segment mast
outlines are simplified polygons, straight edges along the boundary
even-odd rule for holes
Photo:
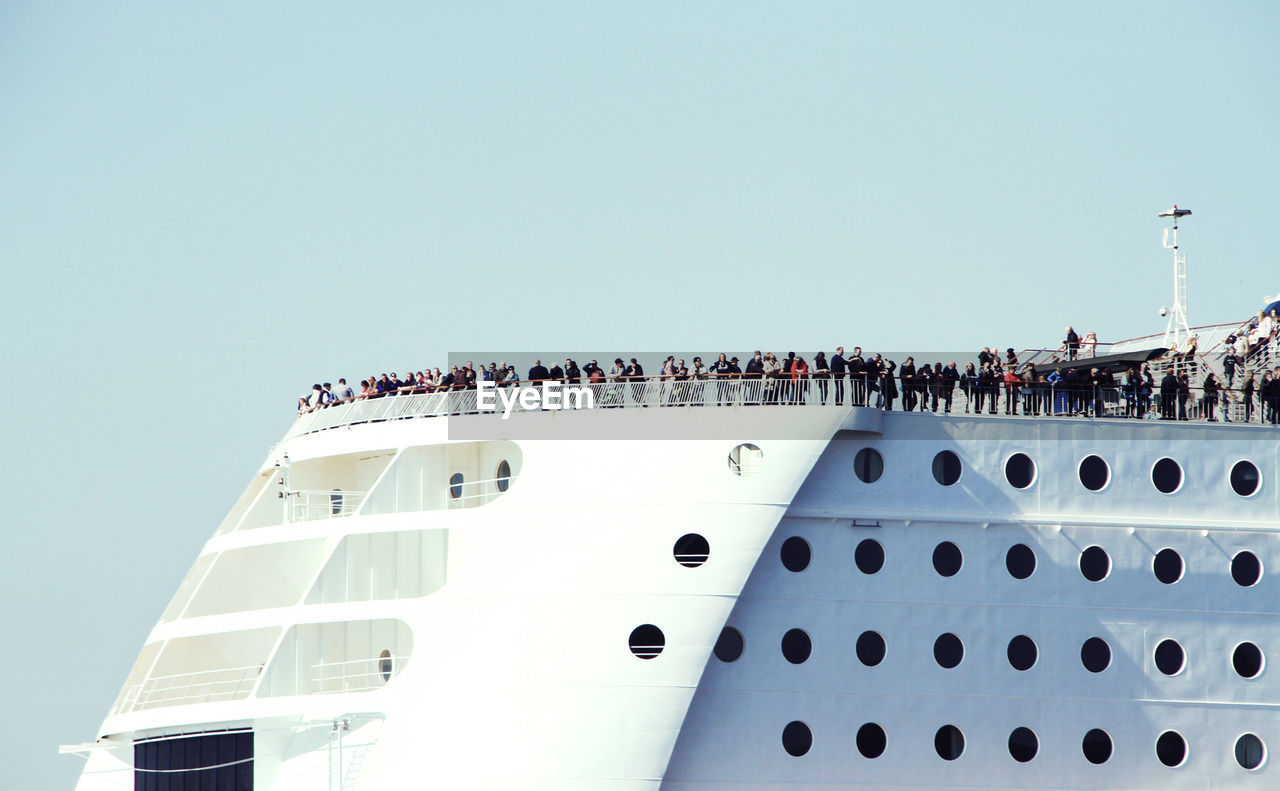
[[[1180,252],[1177,237],[1179,219],[1191,214],[1191,210],[1178,208],[1176,203],[1172,208],[1159,213],[1158,217],[1171,217],[1173,222],[1172,227],[1163,229],[1163,248],[1173,250],[1174,272],[1174,297],[1172,307],[1167,309],[1162,308],[1160,314],[1169,316],[1162,343],[1167,348],[1177,347],[1181,351],[1185,351],[1184,345],[1190,335],[1190,331],[1187,316],[1186,267],[1186,255]]]

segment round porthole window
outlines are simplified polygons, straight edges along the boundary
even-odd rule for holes
[[[958,759],[963,753],[965,746],[964,736],[958,727],[951,725],[943,725],[935,735],[935,749],[937,753],[943,760],[952,761]]]
[[[1166,639],[1157,644],[1154,653],[1154,660],[1158,670],[1165,675],[1173,676],[1181,672],[1185,666],[1185,651],[1176,640]]]
[[[1243,497],[1251,496],[1258,491],[1261,481],[1259,470],[1251,461],[1243,460],[1236,463],[1232,468],[1230,474],[1230,484],[1234,492]]]
[[[498,465],[495,476],[496,489],[500,492],[505,492],[509,489],[511,481],[511,468],[508,460],[501,460]]]
[[[734,447],[728,456],[728,466],[732,473],[739,476],[756,474],[762,469],[763,451],[754,444],[744,443]]]
[[[1035,665],[1038,657],[1038,648],[1033,639],[1025,635],[1018,635],[1011,640],[1007,649],[1007,657],[1010,664],[1015,670],[1026,671]]]
[[[662,631],[656,625],[646,624],[637,627],[630,633],[629,644],[631,652],[640,659],[650,660],[660,655],[665,646],[665,637]]]
[[[389,681],[393,672],[393,660],[389,650],[383,649],[379,656],[379,673],[384,683]]]
[[[780,558],[784,567],[791,572],[801,572],[807,568],[811,559],[811,551],[810,546],[806,540],[798,536],[792,536],[785,540],[780,549]]]
[[[1187,746],[1184,738],[1178,733],[1174,731],[1166,731],[1159,736],[1156,743],[1156,753],[1159,761],[1164,765],[1170,768],[1180,766],[1187,758]]]
[[[735,661],[742,655],[744,648],[744,639],[740,631],[735,628],[726,626],[722,631],[714,647],[714,654],[720,661],[728,663]]]
[[[1112,754],[1112,741],[1108,733],[1101,729],[1092,729],[1086,733],[1082,741],[1082,750],[1085,757],[1090,763],[1099,765],[1107,762]]]
[[[942,577],[952,577],[960,571],[963,561],[962,551],[951,541],[945,541],[938,544],[933,552],[932,561],[936,572]]]
[[[862,448],[856,454],[854,460],[854,471],[859,480],[868,484],[876,482],[883,475],[884,465],[883,457],[875,448]]]
[[[933,476],[938,483],[944,486],[954,485],[961,478],[962,466],[959,458],[953,451],[945,450],[938,453],[933,460],[932,467]]]
[[[810,657],[812,649],[812,642],[807,633],[801,629],[795,628],[785,633],[781,642],[781,648],[784,658],[792,664],[800,664],[804,662]]]
[[[855,645],[855,652],[860,662],[864,665],[870,667],[880,664],[884,659],[886,652],[886,644],[884,638],[878,633],[874,631],[864,631],[857,639]]]
[[[673,547],[673,557],[679,565],[689,568],[696,568],[706,563],[709,558],[710,547],[708,541],[701,535],[694,533],[690,533],[682,536],[676,541]]]
[[[964,658],[964,646],[959,637],[951,633],[944,633],[935,640],[934,649],[935,660],[940,667],[947,669],[952,669],[958,666]]]
[[[1259,768],[1265,760],[1266,756],[1265,745],[1259,737],[1251,733],[1246,733],[1238,738],[1235,745],[1235,759],[1240,766],[1247,770],[1253,770]]]
[[[1152,482],[1159,492],[1166,494],[1171,494],[1175,492],[1181,487],[1183,480],[1183,470],[1175,460],[1166,457],[1157,461],[1153,467],[1151,473]]]
[[[1184,571],[1184,563],[1178,552],[1171,548],[1164,548],[1153,557],[1153,572],[1160,582],[1169,585],[1177,582],[1182,578]]]
[[[463,487],[465,479],[462,473],[454,473],[450,478],[450,486],[449,491],[451,499],[460,499],[463,495]]]
[[[1081,554],[1079,560],[1079,565],[1082,575],[1091,582],[1100,582],[1109,575],[1111,568],[1110,558],[1104,549],[1099,546],[1093,545],[1085,549]]]
[[[1102,637],[1091,637],[1084,642],[1081,649],[1081,660],[1083,665],[1089,672],[1100,673],[1109,667],[1112,657],[1109,645]]]
[[[800,757],[806,754],[811,748],[813,739],[811,729],[805,723],[798,721],[793,721],[784,727],[782,735],[782,741],[785,751],[793,757]]]
[[[1031,486],[1036,476],[1036,466],[1032,459],[1024,453],[1015,453],[1006,460],[1004,470],[1007,481],[1016,489],[1025,489]]]
[[[1078,469],[1079,480],[1084,487],[1091,491],[1100,491],[1106,487],[1110,479],[1110,471],[1107,462],[1098,455],[1089,455],[1082,460]]]
[[[855,550],[855,564],[862,573],[869,575],[877,573],[883,566],[885,559],[885,553],[881,544],[873,539],[863,539],[857,546]]]
[[[1006,554],[1006,567],[1009,573],[1014,579],[1023,580],[1028,578],[1034,573],[1036,566],[1036,557],[1034,551],[1025,544],[1014,544]]]
[[[1008,741],[1008,749],[1011,756],[1020,763],[1025,763],[1033,760],[1038,752],[1038,737],[1029,727],[1018,727],[1011,732]]]
[[[869,759],[875,759],[884,753],[887,743],[885,731],[881,726],[875,723],[866,723],[859,728],[856,735],[856,745],[861,755]]]
[[[1249,642],[1243,642],[1235,647],[1232,657],[1233,667],[1237,674],[1244,678],[1252,679],[1257,677],[1263,670],[1264,658],[1261,650],[1256,644]]]
[[[1254,553],[1244,550],[1234,555],[1231,562],[1231,575],[1236,584],[1242,587],[1251,587],[1259,581],[1263,570],[1261,562]]]

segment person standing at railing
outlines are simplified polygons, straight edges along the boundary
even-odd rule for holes
[[[1259,396],[1263,409],[1262,417],[1266,422],[1274,425],[1280,422],[1280,368],[1276,373],[1270,372],[1264,372],[1258,391]]]
[[[872,405],[872,393],[875,393],[874,402],[875,408],[882,408],[884,403],[883,382],[885,370],[885,364],[880,354],[876,353],[870,356],[865,362],[864,371],[867,381],[868,392],[867,399],[868,406]]]
[[[752,359],[747,362],[745,372],[747,399],[745,403],[752,404],[759,404],[762,397],[761,390],[763,385],[761,381],[764,375],[764,362],[761,350],[755,350]]]
[[[815,381],[819,403],[823,405],[827,403],[830,371],[824,352],[818,351],[815,355],[813,366],[813,378]]]
[[[884,364],[881,380],[881,389],[884,399],[884,404],[883,408],[887,411],[893,411],[893,401],[899,394],[899,390],[897,384],[897,379],[895,375],[897,366],[894,360],[886,360]]]
[[[615,359],[614,363],[609,372],[610,385],[604,399],[605,403],[613,407],[622,407],[624,396],[627,367],[621,357]]]
[[[1178,381],[1170,369],[1163,377],[1160,384],[1160,411],[1162,420],[1172,420],[1177,416],[1175,411],[1178,386]]]
[[[1066,336],[1064,340],[1064,345],[1066,349],[1069,361],[1074,361],[1077,357],[1081,341],[1080,337],[1069,324],[1066,328]]]
[[[851,402],[857,406],[867,406],[867,376],[866,363],[861,354],[861,348],[855,346],[850,356],[846,359],[851,383]]]
[[[563,368],[556,363],[553,363],[552,367],[548,370],[548,378],[553,381],[559,382],[563,382],[565,378],[565,373]]]
[[[527,379],[532,385],[550,378],[549,372],[547,368],[543,366],[540,359],[535,359],[533,366],[529,369]]]
[[[929,411],[929,401],[934,375],[933,370],[930,364],[926,363],[918,368],[915,379],[916,383],[915,388],[919,406],[919,411],[924,412]]]
[[[1005,374],[1003,378],[1005,394],[1005,409],[1004,413],[1007,415],[1015,415],[1017,402],[1019,397],[1020,385],[1020,379],[1015,371],[1014,367],[1010,366],[1006,370]]]
[[[1224,356],[1222,360],[1223,372],[1226,378],[1228,388],[1233,387],[1237,367],[1241,359],[1235,354],[1233,349],[1230,344],[1227,344],[1228,351]]]
[[[1184,372],[1177,375],[1178,388],[1177,394],[1178,420],[1183,421],[1188,420],[1186,407],[1187,403],[1190,398],[1190,385],[1188,373]]]
[[[764,355],[763,368],[764,377],[763,384],[765,404],[774,404],[778,402],[779,393],[778,384],[781,373],[781,367],[774,353],[770,352]]]
[[[793,362],[791,372],[791,382],[793,403],[802,404],[806,403],[809,384],[809,367],[803,357],[797,356]]]
[[[1215,414],[1218,404],[1220,386],[1213,373],[1209,371],[1202,383],[1201,412],[1207,421],[1216,422]]]
[[[908,412],[914,411],[916,403],[916,380],[917,372],[913,357],[908,356],[899,369],[903,400],[903,411]]]
[[[972,404],[976,401],[977,395],[976,390],[978,383],[978,375],[973,362],[968,362],[964,370],[959,376],[959,382],[960,390],[965,394],[965,413],[969,414]]]
[[[565,381],[567,385],[572,386],[580,385],[582,373],[575,361],[570,358],[566,358],[564,370]]]
[[[1251,422],[1254,409],[1253,401],[1256,385],[1254,376],[1254,372],[1251,370],[1246,372],[1241,391],[1241,398],[1244,408],[1244,420],[1246,423]]]
[[[955,389],[960,379],[960,375],[956,361],[950,361],[942,370],[940,377],[940,383],[944,412],[949,414],[951,412]]]
[[[839,346],[832,357],[830,363],[830,367],[834,383],[834,402],[836,406],[842,406],[845,392],[845,383],[844,381],[847,370],[847,362],[843,355],[845,347]]]

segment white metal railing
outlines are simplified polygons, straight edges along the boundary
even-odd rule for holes
[[[341,490],[295,490],[284,493],[290,502],[289,509],[291,521],[308,521],[350,516],[354,514],[362,504],[368,492]]]
[[[365,691],[380,688],[401,671],[411,657],[390,655],[333,662],[324,662],[311,665],[313,672],[311,686],[313,694],[328,694]]]
[[[516,479],[513,475],[506,477],[471,481],[451,482],[446,484],[447,508],[468,508],[483,505],[495,499],[507,490]]]
[[[194,703],[244,699],[249,695],[262,671],[262,665],[249,666],[152,677],[128,689],[119,709],[120,713],[136,710]]]
[[[975,386],[954,380],[894,377],[893,388],[886,388],[886,377],[811,375],[802,379],[741,377],[698,380],[647,379],[642,381],[617,380],[579,386],[589,391],[594,409],[789,406],[867,406],[915,410],[944,412],[949,401],[955,413],[967,405],[972,413],[979,391],[987,414],[993,395],[1001,412],[1027,417],[1112,416],[1143,417],[1158,400],[1159,377],[1152,394],[1137,397],[1142,408],[1126,409],[1123,383],[1102,387],[1045,382],[1019,383],[1011,390],[1002,379]],[[476,390],[455,390],[444,392],[355,400],[299,416],[286,438],[343,426],[416,418],[477,414]],[[1201,387],[1187,387],[1187,420],[1209,418],[1208,406],[1201,407]],[[1244,421],[1245,409],[1238,375],[1234,391],[1226,391],[1230,420]],[[1259,422],[1266,411],[1259,393],[1254,392],[1252,421]],[[1203,369],[1184,362],[1180,369],[1199,375]],[[1099,389],[1102,409],[1092,393]],[[512,414],[527,411],[517,404]],[[1152,364],[1153,370],[1162,370],[1162,362]],[[897,392],[889,399],[886,390]]]

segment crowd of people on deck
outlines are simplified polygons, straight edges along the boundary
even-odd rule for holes
[[[406,373],[402,379],[395,371],[365,378],[354,388],[343,377],[337,385],[317,384],[297,401],[299,414],[364,399],[474,389],[480,381],[503,387],[556,381],[567,386],[611,384],[604,392],[603,406],[622,406],[629,384],[635,401],[642,401],[645,381],[663,382],[665,404],[711,402],[711,394],[692,396],[693,390],[680,382],[715,382],[715,403],[734,403],[733,382],[759,381],[742,403],[767,404],[845,404],[893,410],[898,400],[903,411],[978,413],[1039,416],[1043,415],[1115,416],[1171,420],[1229,420],[1231,404],[1240,403],[1244,420],[1280,423],[1280,367],[1260,372],[1243,368],[1243,361],[1280,333],[1280,319],[1273,310],[1225,341],[1229,350],[1223,361],[1224,382],[1209,372],[1196,384],[1188,367],[1171,366],[1157,379],[1148,362],[1122,371],[1090,365],[1086,356],[1092,333],[1082,338],[1069,326],[1059,354],[1040,372],[1034,362],[1020,364],[1014,349],[985,348],[961,369],[956,362],[919,363],[909,355],[901,364],[855,346],[849,354],[840,346],[830,356],[818,351],[811,360],[790,351],[785,357],[757,350],[745,363],[722,352],[709,365],[696,355],[689,364],[669,354],[653,375],[635,358],[615,358],[607,371],[594,359],[580,367],[571,357],[547,367],[537,358],[523,380],[514,365],[499,361],[474,367],[473,362]]]

